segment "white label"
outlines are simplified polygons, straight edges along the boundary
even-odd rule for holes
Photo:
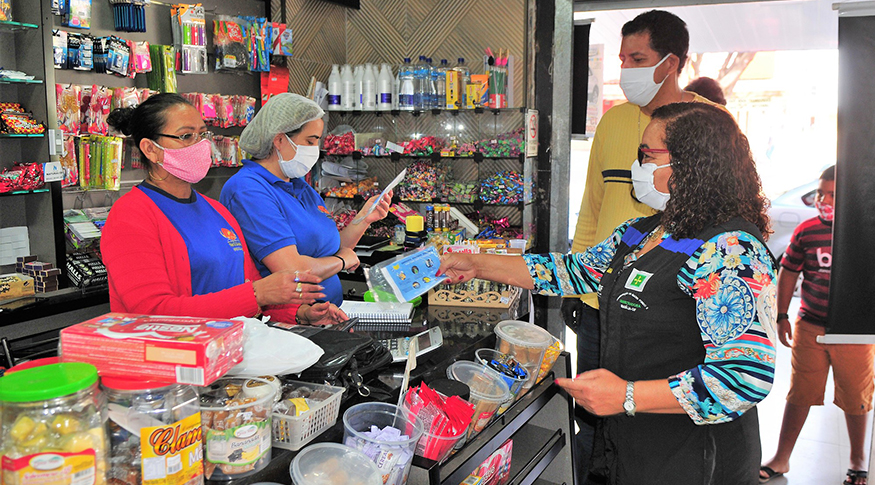
[[[177,473],[182,470],[182,459],[181,455],[168,455],[167,458],[166,471],[167,475],[172,475]]]
[[[47,183],[51,182],[62,181],[64,177],[65,171],[63,167],[60,162],[49,162],[43,164],[44,180]]]
[[[386,146],[387,150],[388,150],[399,153],[403,153],[404,149],[404,147],[390,141],[387,141]]]
[[[188,368],[180,366],[176,366],[176,381],[181,384],[191,384],[201,386],[205,385],[204,370],[199,368]]]
[[[150,458],[142,458],[142,466],[143,480],[149,480],[164,479],[166,476],[166,462],[165,457],[154,457]]]

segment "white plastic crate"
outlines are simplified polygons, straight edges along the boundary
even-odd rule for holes
[[[315,403],[308,401],[311,409],[300,416],[291,416],[274,412],[272,416],[272,430],[273,446],[294,451],[298,450],[336,423],[340,408],[340,401],[345,388],[297,381],[286,381],[284,385],[304,386],[316,390],[323,390],[332,394],[329,398]]]

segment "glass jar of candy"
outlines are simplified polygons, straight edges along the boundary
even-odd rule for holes
[[[53,485],[106,485],[108,465],[108,447],[105,418],[103,412],[103,397],[98,387],[98,373],[93,365],[82,363],[59,363],[22,370],[0,378],[0,423],[0,451],[4,485],[23,485],[34,483]]]
[[[166,485],[200,485],[204,481],[201,417],[198,394],[192,386],[173,383],[114,377],[103,377],[101,383],[107,397],[111,451],[108,478],[111,485],[140,485],[144,482]]]

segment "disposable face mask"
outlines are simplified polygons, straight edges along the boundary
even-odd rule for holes
[[[650,67],[634,68],[625,68],[621,69],[620,86],[629,102],[641,106],[646,106],[651,102],[667,78],[667,76],[659,83],[654,83],[653,78],[655,71],[671,54],[667,54],[661,61],[654,66]]]
[[[671,194],[659,192],[656,188],[654,182],[654,172],[658,169],[669,167],[671,164],[659,166],[653,163],[640,163],[637,159],[632,163],[631,170],[631,177],[635,196],[640,202],[645,204],[658,211],[664,211]]]
[[[291,160],[284,160],[279,151],[277,151],[280,167],[284,175],[292,179],[300,178],[306,175],[310,171],[317,161],[319,157],[319,150],[318,146],[300,146],[296,144],[286,135],[284,135],[289,143],[297,150],[294,156]]]
[[[821,218],[826,221],[834,221],[834,206],[826,204],[815,200],[815,206],[819,213]]]
[[[176,149],[169,149],[165,148],[153,141],[152,142],[155,146],[162,149],[164,153],[163,161],[161,165],[167,172],[183,181],[194,184],[201,181],[206,175],[212,163],[212,141],[208,139],[204,139],[192,145],[187,147]]]

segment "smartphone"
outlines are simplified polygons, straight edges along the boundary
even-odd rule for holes
[[[343,322],[337,324],[331,327],[331,328],[335,330],[344,332],[349,330],[355,326],[358,323],[359,319],[357,316]]]

